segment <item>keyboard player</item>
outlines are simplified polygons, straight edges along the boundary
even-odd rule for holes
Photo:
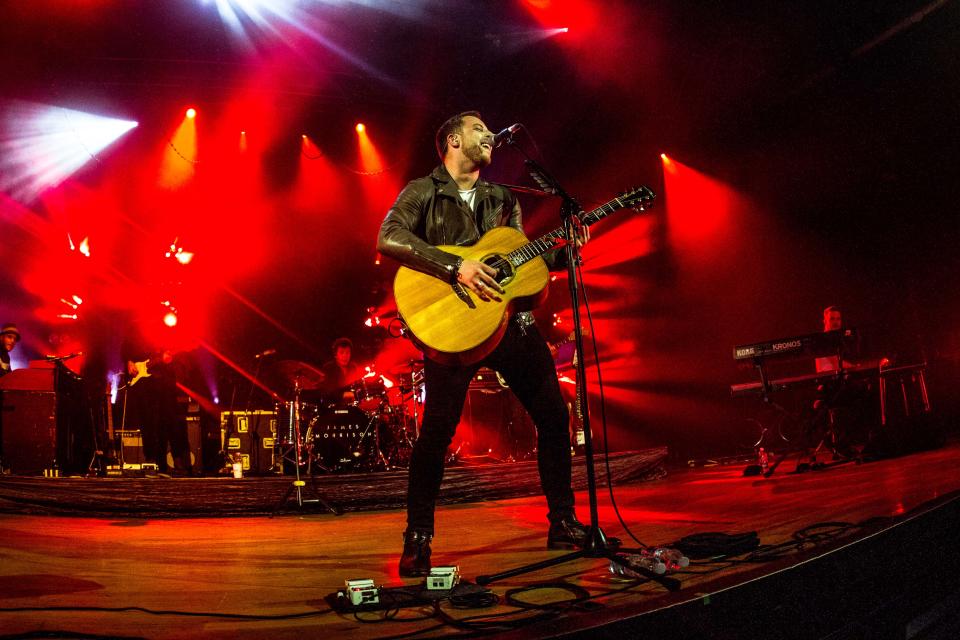
[[[823,332],[838,331],[844,329],[843,322],[842,311],[836,306],[828,306],[823,311]],[[839,369],[839,355],[831,355],[823,357],[817,357],[815,361],[817,373],[828,373]],[[845,358],[849,354],[844,353],[844,368],[852,367],[856,365]],[[845,349],[848,346],[844,344]]]
[[[825,434],[833,449],[847,455],[851,455],[850,444],[854,442],[862,443],[869,428],[869,397],[873,386],[869,379],[860,380],[836,379],[818,386],[816,399],[813,406],[817,416],[822,416],[822,420],[817,420],[825,429]],[[857,367],[857,363],[850,359],[857,357],[857,344],[844,344],[841,353],[815,358],[816,373],[831,373],[840,369],[841,357],[844,370]],[[839,307],[831,305],[823,310],[823,332],[840,331],[844,329],[843,314]]]

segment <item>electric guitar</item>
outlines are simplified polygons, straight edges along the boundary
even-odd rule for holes
[[[148,358],[142,361],[128,361],[128,374],[133,376],[126,385],[127,388],[134,386],[140,379],[151,377],[152,373],[150,369],[151,366],[155,367],[173,357],[174,352],[170,351],[164,351]],[[131,373],[131,364],[133,369],[136,373]]]
[[[469,364],[479,361],[494,349],[504,334],[511,313],[533,309],[546,297],[549,275],[546,263],[541,255],[563,245],[564,228],[558,228],[534,241],[528,241],[523,233],[512,227],[500,226],[487,231],[473,246],[438,246],[441,250],[469,259],[479,260],[497,270],[496,279],[504,290],[497,300],[483,301],[471,291],[458,283],[453,284],[407,267],[399,267],[394,284],[394,293],[399,314],[416,344],[432,359],[449,364]],[[578,214],[581,224],[588,226],[623,208],[633,208],[641,212],[652,205],[655,195],[648,187],[638,187],[624,193],[592,211]]]
[[[144,378],[151,377],[152,374],[148,370],[149,365],[153,359],[146,359],[148,360],[134,362],[133,365],[136,371],[136,373],[127,384],[127,387],[132,387],[140,380]]]

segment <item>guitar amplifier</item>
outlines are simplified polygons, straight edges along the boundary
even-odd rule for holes
[[[277,429],[277,412],[258,410],[256,411],[225,411],[221,413],[221,438],[223,451],[229,456],[239,454],[245,472],[254,473],[268,473],[274,465],[274,453]]]
[[[536,431],[532,421],[515,395],[498,384],[485,388],[469,388],[460,422],[453,443],[453,449],[466,456],[484,456],[500,460],[526,458],[536,447]]]
[[[142,435],[140,429],[130,429],[126,430],[117,430],[116,435],[120,442],[122,455],[121,460],[124,465],[141,465],[147,462],[145,458],[143,447]]]
[[[198,415],[187,415],[185,422],[187,433],[188,448],[190,469],[193,473],[200,474],[202,471],[202,443],[200,419]],[[166,455],[168,468],[172,469],[180,463],[174,460],[172,452],[168,451]]]

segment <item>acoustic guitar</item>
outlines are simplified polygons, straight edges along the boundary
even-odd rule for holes
[[[479,361],[494,349],[504,334],[511,313],[533,309],[545,298],[549,281],[548,269],[542,255],[563,245],[564,231],[561,227],[531,242],[521,232],[512,227],[500,226],[487,231],[473,246],[438,246],[442,250],[468,259],[479,260],[497,270],[495,278],[504,290],[497,300],[483,301],[471,291],[458,283],[453,284],[407,267],[400,267],[395,278],[394,293],[399,313],[413,341],[432,359],[449,364],[469,364]],[[652,206],[655,195],[648,187],[637,187],[626,192],[588,213],[581,212],[578,216],[583,225],[588,226],[621,209],[630,208],[642,211]]]

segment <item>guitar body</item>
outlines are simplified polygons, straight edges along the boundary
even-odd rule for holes
[[[399,269],[394,282],[394,294],[399,312],[419,347],[432,359],[449,364],[471,364],[479,361],[496,347],[506,330],[510,313],[532,309],[546,297],[549,274],[545,261],[539,256],[497,277],[504,291],[499,300],[484,301],[466,288],[405,267]],[[521,232],[511,227],[495,227],[485,234],[473,246],[439,246],[442,250],[462,257],[489,263],[527,244],[528,240]]]
[[[486,233],[472,246],[439,246],[446,252],[485,263],[497,270],[497,279],[504,291],[499,300],[484,301],[466,288],[405,267],[399,269],[395,279],[394,294],[399,314],[412,334],[413,341],[432,359],[448,364],[472,364],[478,362],[495,348],[506,331],[510,313],[533,309],[546,297],[549,273],[541,254],[554,250],[566,235],[564,228],[559,228],[530,243],[521,231],[510,227],[495,227]],[[613,212],[628,207],[641,211],[652,204],[655,194],[646,187],[637,187],[624,193],[590,212],[577,214],[580,225],[589,226]]]
[[[142,361],[134,362],[134,366],[136,370],[135,376],[128,382],[127,386],[132,388],[140,379],[151,377],[152,374],[148,371],[148,366],[151,361],[149,358],[148,360]]]

